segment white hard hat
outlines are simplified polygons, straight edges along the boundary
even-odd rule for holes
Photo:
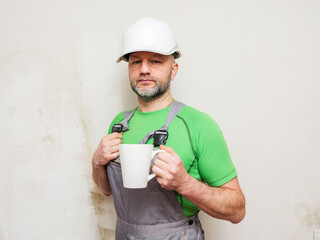
[[[173,54],[175,58],[180,58],[181,54],[172,32],[169,26],[165,23],[157,19],[149,18],[143,18],[137,21],[126,30],[123,35],[122,42],[122,46],[121,57],[118,58],[117,63],[121,61],[121,60],[128,61],[127,54],[140,51],[146,51],[153,52],[165,55],[169,55]]]

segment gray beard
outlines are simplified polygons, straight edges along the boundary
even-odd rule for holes
[[[162,95],[164,93],[169,89],[170,85],[170,80],[168,83],[164,84],[161,87],[156,81],[156,86],[153,88],[145,89],[141,88],[136,85],[132,86],[132,90],[140,97],[147,100],[150,100]]]

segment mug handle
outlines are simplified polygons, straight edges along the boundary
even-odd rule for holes
[[[165,152],[166,151],[162,150],[158,149],[160,150],[153,150],[151,158],[152,160],[156,154],[161,152]],[[154,173],[150,174],[148,177],[148,181],[149,181],[156,176],[155,175]]]

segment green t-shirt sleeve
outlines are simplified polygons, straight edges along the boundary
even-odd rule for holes
[[[110,134],[112,130],[113,125],[119,123],[124,119],[124,114],[122,113],[124,112],[120,113],[114,118],[109,127],[108,134]]]
[[[220,128],[216,122],[209,116],[205,115],[202,119],[201,128],[200,126],[197,141],[197,149],[199,168],[199,172],[202,178],[207,184],[211,186],[218,187],[228,182],[237,176],[237,172],[235,168],[231,159],[227,145],[222,132]]]

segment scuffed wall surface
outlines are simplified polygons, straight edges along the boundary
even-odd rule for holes
[[[115,231],[114,232],[115,226],[115,218],[113,217],[115,214],[111,197],[107,199],[100,194],[98,193],[94,193],[93,191],[92,195],[93,203],[94,204],[98,220],[98,228],[101,239],[114,239]]]
[[[97,143],[95,139],[90,106],[90,93],[87,85],[90,75],[88,70],[94,63],[87,64],[91,59],[82,60],[97,53],[91,51],[93,42],[87,36],[86,23],[83,19],[84,5],[77,10],[72,11],[74,2],[37,2],[1,1],[0,6],[1,15],[0,96],[1,133],[0,140],[1,149],[0,158],[0,207],[0,240],[39,239],[114,239],[114,212],[110,200],[103,199],[93,184],[91,178],[91,156]]]
[[[5,189],[1,195],[1,206],[5,206],[1,211],[1,225],[5,230],[3,239],[95,239],[94,210],[92,206],[88,178],[88,167],[90,166],[87,162],[89,151],[87,144],[86,122],[81,95],[81,80],[76,70],[62,65],[50,53],[34,48],[27,50],[19,50],[2,55],[1,62],[1,93],[1,144],[3,148],[1,152],[1,189]]]
[[[114,240],[115,216],[112,198],[102,196],[91,180],[91,157],[101,138],[106,132],[113,117],[120,111],[132,108],[137,103],[128,85],[126,65],[114,63],[119,53],[121,32],[132,22],[142,16],[153,16],[167,21],[175,31],[182,53],[178,75],[172,86],[175,98],[212,115],[221,126],[228,143],[233,160],[239,172],[240,183],[247,198],[247,216],[241,224],[235,225],[210,218],[205,214],[200,215],[208,239],[223,240],[239,239],[278,240],[302,240],[312,239],[312,230],[320,227],[320,160],[320,111],[320,67],[320,6],[319,1],[308,0],[286,1],[204,1],[188,2],[182,0],[157,2],[144,0],[138,1],[78,1],[74,0],[36,1],[1,0],[0,8],[0,240],[58,239],[62,240],[87,239]]]

